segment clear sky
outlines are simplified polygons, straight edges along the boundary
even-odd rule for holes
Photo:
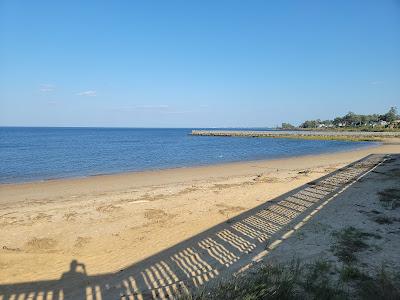
[[[111,126],[136,127],[274,126],[283,122],[298,123],[306,119],[321,118],[332,118],[350,111],[358,113],[384,113],[392,106],[400,106],[400,1],[393,0],[325,1],[252,1],[220,0],[204,1],[36,1],[0,0],[0,125],[39,126]]]

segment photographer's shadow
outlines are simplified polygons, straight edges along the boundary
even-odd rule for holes
[[[62,274],[60,281],[62,287],[63,295],[63,299],[74,299],[78,300],[87,298],[86,291],[86,283],[88,282],[88,278],[85,265],[82,263],[80,263],[76,260],[72,260],[70,264],[70,269]]]

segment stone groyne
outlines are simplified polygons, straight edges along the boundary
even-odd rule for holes
[[[327,131],[323,130],[319,131],[292,130],[288,131],[284,130],[257,131],[247,130],[192,130],[191,135],[198,136],[214,136],[237,137],[281,137],[304,138],[320,137],[321,138],[325,137],[330,138],[338,137],[349,138],[356,138],[360,139],[367,138],[373,138],[400,137],[400,131],[390,132],[377,132],[355,131]]]

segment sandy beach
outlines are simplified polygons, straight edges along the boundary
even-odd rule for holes
[[[15,283],[27,281],[58,279],[68,268],[73,259],[83,262],[89,275],[116,271],[170,247],[211,227],[271,199],[344,166],[349,163],[373,153],[400,153],[400,139],[389,139],[379,146],[366,149],[346,152],[263,161],[255,161],[199,167],[98,176],[76,179],[55,180],[22,184],[0,184],[0,283]]]

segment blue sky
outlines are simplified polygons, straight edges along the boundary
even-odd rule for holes
[[[194,127],[231,126],[274,126],[283,122],[299,123],[305,119],[330,118],[352,111],[359,113],[384,113],[391,106],[400,106],[400,1],[389,0],[331,1],[218,1],[36,1],[0,0],[0,125],[39,126]]]

